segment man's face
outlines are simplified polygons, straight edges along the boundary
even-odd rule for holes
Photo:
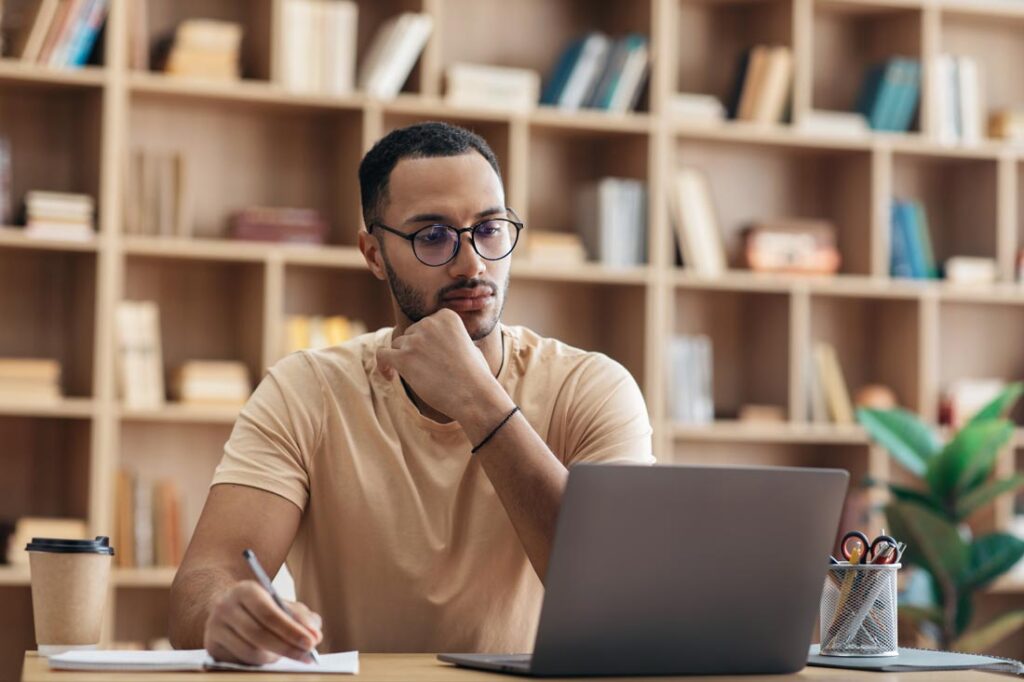
[[[446,306],[459,314],[471,338],[476,341],[486,337],[495,329],[503,310],[509,279],[510,257],[497,261],[482,259],[471,246],[469,233],[464,234],[456,257],[444,265],[432,268],[417,259],[409,242],[378,228],[373,235],[384,244],[378,254],[390,287],[397,316],[412,324]],[[441,223],[459,228],[472,226],[488,217],[506,217],[504,193],[498,177],[485,159],[476,151],[458,156],[400,160],[390,175],[387,203],[380,215],[380,222],[409,235],[427,225]]]

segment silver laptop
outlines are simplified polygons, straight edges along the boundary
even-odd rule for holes
[[[827,469],[580,465],[571,469],[561,508],[534,650],[532,655],[442,654],[438,659],[461,666],[533,676],[792,673],[804,667],[848,481],[847,471]]]

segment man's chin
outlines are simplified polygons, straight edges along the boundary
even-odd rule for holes
[[[482,310],[454,310],[460,317],[469,335],[473,341],[478,341],[484,339],[495,329],[498,321],[491,310],[484,309]]]

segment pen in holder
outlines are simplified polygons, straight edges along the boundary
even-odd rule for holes
[[[843,656],[898,656],[897,606],[897,573],[901,564],[843,564],[830,565],[820,605],[820,651],[822,655]]]

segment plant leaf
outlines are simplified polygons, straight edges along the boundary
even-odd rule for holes
[[[969,547],[960,536],[955,526],[949,520],[930,509],[917,504],[897,500],[886,506],[886,515],[893,534],[907,543],[908,547],[905,557],[908,563],[920,565],[931,573],[943,598],[942,603],[946,605],[950,590],[954,590],[969,567]]]
[[[989,650],[1001,641],[1024,626],[1024,610],[1004,613],[980,628],[976,628],[965,635],[960,637],[951,645],[951,649],[967,652],[974,652],[981,653]]]
[[[890,483],[888,486],[894,497],[905,502],[913,502],[932,509],[941,514],[945,514],[946,511],[943,506],[941,501],[937,499],[929,492]]]
[[[961,587],[966,590],[974,590],[990,582],[1004,573],[1017,563],[1024,555],[1024,541],[1012,535],[1004,533],[993,533],[979,538],[972,542],[969,549],[969,566],[961,581]]]
[[[938,454],[941,445],[933,431],[915,415],[902,409],[884,410],[860,409],[857,413],[857,418],[874,440],[884,447],[899,463],[917,476],[924,476],[929,462]]]
[[[989,481],[976,488],[957,500],[955,508],[956,521],[962,521],[966,519],[977,510],[989,503],[1002,494],[1015,491],[1024,487],[1024,474],[1017,474],[1007,478]]]
[[[999,395],[975,414],[970,420],[970,422],[979,421],[1004,417],[1017,401],[1024,392],[1024,383],[1016,382],[1009,385],[1001,391]]]
[[[905,617],[918,626],[923,622],[929,622],[941,626],[943,615],[941,609],[934,607],[929,607],[909,605],[899,605],[898,610],[899,614]]]
[[[973,422],[962,428],[945,447],[940,454],[929,462],[925,476],[933,493],[945,501],[953,494],[968,490],[988,477],[1000,450],[1013,435],[1013,424],[1004,419]]]
[[[971,592],[966,590],[959,593],[957,601],[957,610],[955,616],[955,632],[957,636],[962,634],[969,628],[974,611],[973,596]]]

